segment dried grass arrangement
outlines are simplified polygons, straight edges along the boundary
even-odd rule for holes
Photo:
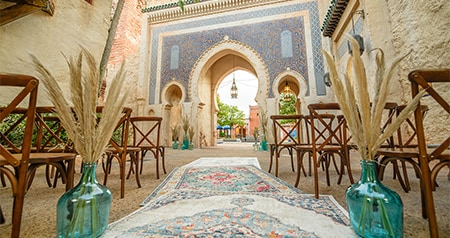
[[[184,131],[185,135],[186,134],[188,133],[189,125],[189,120],[187,115],[185,115],[182,120],[182,127]]]
[[[33,54],[31,57],[35,67],[41,79],[45,86],[51,101],[54,105],[63,126],[66,130],[69,138],[73,141],[76,151],[82,158],[84,163],[94,163],[101,157],[105,150],[114,131],[115,126],[120,119],[124,104],[127,97],[127,88],[124,88],[125,74],[123,63],[111,84],[106,98],[102,115],[102,119],[97,125],[97,119],[96,108],[98,105],[99,79],[99,68],[93,56],[86,49],[82,49],[77,58],[71,58],[66,60],[70,71],[70,100],[68,100],[62,95],[65,95],[58,82],[39,60]]]
[[[190,126],[188,130],[189,138],[190,142],[192,143],[193,142],[194,134],[194,129],[191,127]]]
[[[265,138],[267,131],[267,129],[268,118],[266,112],[266,111],[263,111],[259,113],[259,121],[261,128],[261,135],[262,133]]]
[[[178,141],[179,137],[179,126],[173,126],[175,127],[171,127],[172,135],[172,141]]]
[[[424,90],[408,103],[407,107],[389,125],[383,132],[380,129],[384,107],[387,99],[389,87],[393,75],[393,71],[400,61],[406,57],[409,53],[396,59],[387,67],[384,58],[384,53],[382,49],[375,49],[371,52],[376,52],[376,59],[377,69],[375,77],[375,89],[373,95],[369,95],[369,84],[367,78],[364,64],[359,54],[357,53],[350,56],[348,67],[345,74],[342,76],[338,74],[337,68],[332,56],[324,50],[324,54],[330,70],[330,77],[334,91],[342,112],[347,121],[348,126],[354,141],[363,160],[373,160],[376,152],[387,138],[391,136],[412,113],[415,109],[420,99],[424,95]],[[348,37],[353,49],[358,49],[352,52],[359,52],[359,45],[352,36]]]

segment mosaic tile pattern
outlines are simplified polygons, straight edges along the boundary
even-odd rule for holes
[[[321,36],[317,2],[312,1],[298,4],[274,6],[270,8],[258,9],[244,14],[240,13],[217,17],[206,21],[194,21],[181,24],[161,26],[153,28],[151,64],[150,81],[150,104],[158,104],[154,100],[157,73],[161,73],[161,82],[162,86],[174,78],[187,89],[189,84],[189,76],[193,66],[200,55],[211,46],[221,41],[225,35],[229,35],[233,40],[241,41],[256,50],[261,56],[268,68],[270,79],[270,86],[277,75],[288,67],[301,73],[307,82],[316,80],[316,94],[324,95],[326,91],[323,81],[323,60],[321,51]],[[251,19],[258,21],[259,18],[284,14],[292,13],[308,10],[310,17],[310,25],[305,26],[305,19],[301,16],[271,21],[218,29],[164,37],[162,48],[162,70],[156,70],[157,60],[158,39],[160,34],[168,32],[227,23]],[[294,54],[292,58],[281,58],[280,33],[284,30],[292,31]],[[310,28],[313,51],[313,62],[306,62],[305,27]],[[175,45],[179,46],[180,50],[178,69],[170,70],[170,62],[171,48]],[[307,72],[308,64],[313,64],[315,79],[310,79]],[[271,88],[269,88],[269,97],[273,97]],[[192,100],[187,97],[187,101]]]

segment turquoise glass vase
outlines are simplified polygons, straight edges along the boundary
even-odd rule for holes
[[[173,141],[172,145],[172,149],[176,150],[177,149],[179,148],[179,143],[176,139],[175,141]]]
[[[268,145],[267,140],[265,134],[262,134],[260,145],[260,151],[267,151],[268,149]]]
[[[98,183],[96,179],[96,173],[97,163],[82,163],[82,175],[80,181],[75,187],[64,194],[59,200],[57,206],[57,238],[68,237],[74,238],[77,237],[99,237],[107,228],[112,200],[112,194],[108,188]]]
[[[189,148],[189,139],[187,134],[185,133],[183,137],[182,150],[190,149]]]
[[[359,236],[368,238],[385,237],[403,237],[403,205],[400,196],[395,192],[384,186],[379,180],[376,171],[376,161],[367,160],[361,160],[361,177],[359,181],[349,187],[346,192],[346,199],[351,225],[354,230]]]

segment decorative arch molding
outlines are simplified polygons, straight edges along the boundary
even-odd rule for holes
[[[262,103],[264,104],[265,100],[268,96],[269,88],[269,74],[267,66],[260,55],[251,47],[241,42],[235,40],[231,40],[226,35],[222,41],[213,45],[200,56],[194,65],[189,78],[189,99],[190,97],[195,104],[205,104],[207,99],[201,99],[199,96],[199,81],[204,73],[215,63],[215,59],[217,59],[228,54],[232,53],[248,61],[253,68],[258,79],[258,87],[257,94],[255,99],[258,104]],[[263,107],[267,105],[259,105]]]
[[[180,83],[174,80],[172,80],[172,81],[166,84],[162,90],[162,98],[161,96],[162,104],[165,105],[172,105],[172,101],[170,99],[174,98],[173,97],[173,90],[175,90],[179,89],[181,92],[181,94],[179,98],[179,103],[185,102],[187,93],[185,87]]]
[[[274,79],[272,87],[272,92],[275,98],[279,99],[280,98],[280,94],[278,90],[278,85],[280,85],[281,84],[283,79],[289,76],[295,79],[297,84],[299,87],[299,93],[295,96],[299,99],[305,98],[307,94],[308,88],[308,87],[307,83],[304,77],[298,72],[293,70],[288,69],[277,75],[278,76]]]

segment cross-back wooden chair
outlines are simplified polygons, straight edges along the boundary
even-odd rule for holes
[[[318,169],[321,164],[326,173],[327,184],[330,186],[329,166],[333,163],[339,176],[337,183],[340,184],[342,177],[346,169],[348,174],[350,182],[354,182],[352,176],[350,162],[345,151],[348,150],[346,143],[347,143],[347,133],[346,122],[343,118],[337,119],[340,114],[340,106],[336,103],[320,103],[318,104],[312,104],[308,105],[310,115],[305,117],[305,128],[308,132],[306,134],[309,138],[310,144],[304,144],[297,146],[297,151],[304,151],[299,155],[304,155],[308,153],[311,157],[313,162],[315,190],[315,197],[319,198]],[[297,170],[297,177],[295,185],[297,187],[299,182],[300,172]],[[302,162],[303,158],[298,157],[298,163]],[[336,161],[338,157],[340,161],[338,167]]]
[[[64,128],[61,123],[60,119],[59,119],[54,107],[43,106],[38,106],[36,109],[36,116],[35,120],[38,128],[34,146],[33,148],[33,152],[46,153],[76,153],[72,143],[68,138]],[[62,178],[62,182],[66,184],[67,172],[66,170],[68,161],[58,161],[46,165],[46,176],[48,187],[56,187],[58,178]],[[51,182],[51,177],[55,178],[53,182]]]
[[[139,161],[141,154],[140,148],[131,146],[129,143],[129,139],[130,133],[129,129],[130,125],[130,117],[133,109],[125,107],[122,112],[122,115],[118,123],[115,128],[115,132],[113,136],[110,140],[109,146],[106,151],[106,158],[102,160],[103,162],[103,168],[105,173],[104,180],[104,185],[108,184],[107,183],[108,175],[110,173],[113,160],[117,160],[119,167],[121,183],[121,198],[123,198],[125,194],[125,183],[126,175],[125,177],[126,162],[129,155],[131,161],[130,166],[135,166],[135,171],[140,171],[139,170]],[[135,175],[137,185],[141,188],[140,180],[138,172],[136,172]],[[96,110],[100,117],[99,120],[101,120],[101,114],[103,110],[103,106],[99,106]]]
[[[163,171],[166,175],[165,160],[165,148],[160,143],[160,132],[162,117],[156,117],[138,116],[136,117],[131,117],[130,119],[133,135],[133,147],[137,147],[141,149],[141,162],[140,169],[139,173],[143,174],[142,173],[144,158],[148,151],[152,153],[156,163],[156,176],[158,180],[160,178],[159,171],[159,162],[160,158]]]
[[[295,114],[297,115],[271,115],[270,118],[273,124],[272,130],[273,130],[274,143],[270,145],[270,161],[268,173],[272,171],[273,159],[275,156],[275,176],[279,177],[278,176],[279,160],[281,154],[283,150],[287,151],[290,157],[292,171],[295,172],[293,157],[293,151],[296,150],[296,146],[301,144],[301,124],[303,119],[303,115]],[[306,177],[306,174],[303,167],[302,168]]]
[[[418,145],[419,155],[419,161],[421,173],[422,210],[423,218],[428,218],[431,237],[438,237],[438,228],[437,224],[432,190],[433,192],[436,177],[440,170],[446,166],[450,166],[450,135],[444,136],[443,139],[432,148],[427,146],[427,137],[425,133],[425,127],[423,118],[423,114],[419,105],[415,110],[414,114]],[[416,96],[421,88],[425,89],[428,94],[427,103],[430,109],[429,113],[433,110],[439,110],[440,116],[444,116],[448,118],[450,114],[449,98],[442,95],[446,90],[440,91],[437,84],[450,84],[450,67],[449,69],[427,70],[416,70],[411,72],[407,77],[411,81],[412,97]],[[449,120],[442,120],[443,124],[439,125],[443,130],[448,130],[450,126]],[[432,100],[435,102],[432,107],[428,102]],[[430,161],[433,161],[434,166],[430,168]]]
[[[3,123],[10,118],[11,113],[19,107],[23,101],[27,104],[25,116],[26,117],[25,121],[24,134],[21,146],[20,151],[11,151],[8,144],[0,143],[0,173],[4,174],[9,179],[13,191],[14,201],[12,216],[12,228],[11,237],[19,237],[25,192],[26,192],[28,168],[31,149],[33,129],[34,119],[36,108],[37,92],[39,81],[31,76],[19,75],[0,75],[0,84],[1,90],[10,90],[14,88],[20,88],[20,91],[16,95],[0,113],[0,122]]]
[[[405,192],[409,192],[411,189],[407,172],[406,163],[411,164],[416,172],[416,176],[420,178],[420,167],[418,161],[419,153],[417,147],[416,130],[414,118],[411,117],[406,119],[395,135],[392,141],[392,145],[382,148],[377,151],[379,158],[378,175],[381,181],[383,180],[385,168],[390,163],[393,165],[394,179],[397,179]],[[422,114],[422,118],[424,117],[429,108],[425,105],[419,105]],[[396,110],[396,115],[400,114],[407,105],[399,105]],[[401,172],[398,162],[400,162],[402,171]]]

